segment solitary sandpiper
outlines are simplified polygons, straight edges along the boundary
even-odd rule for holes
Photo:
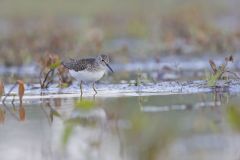
[[[95,82],[101,79],[103,76],[106,70],[106,66],[107,67],[109,68],[111,72],[113,72],[112,68],[109,65],[109,56],[102,54],[94,58],[76,59],[71,59],[68,61],[66,61],[62,62],[62,65],[69,69],[69,72],[73,78],[80,82],[81,97],[83,93],[82,88],[82,83],[85,82],[92,82],[92,86],[94,91],[95,91],[95,94],[97,94],[97,91],[95,87]]]

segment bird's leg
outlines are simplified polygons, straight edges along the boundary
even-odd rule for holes
[[[95,91],[95,96],[97,93],[97,91],[95,87],[95,83],[94,81],[92,86],[94,91]]]
[[[82,98],[83,93],[82,89],[83,89],[82,85],[83,81],[81,81],[80,84],[81,98]]]

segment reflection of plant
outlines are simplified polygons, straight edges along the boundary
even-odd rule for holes
[[[22,102],[22,98],[24,94],[25,88],[24,90],[24,85],[23,81],[19,80],[17,82],[9,91],[5,96],[3,100],[3,105],[5,108],[6,109],[1,108],[0,106],[0,123],[4,123],[5,118],[6,114],[6,112],[5,109],[10,113],[15,119],[20,121],[24,121],[26,116],[25,117],[26,113],[25,115],[25,109]],[[5,101],[6,97],[10,95],[11,91],[15,88],[18,83],[18,93],[20,102],[19,105],[17,112],[18,110],[18,117],[15,112],[16,110],[14,102],[14,97],[13,97],[12,104],[13,110],[9,109],[7,105],[6,105],[4,101]],[[16,95],[12,95],[14,96]]]
[[[20,103],[19,110],[18,111],[19,115],[19,119],[20,121],[24,121],[26,116],[25,115],[25,109],[22,105],[22,103]]]
[[[226,56],[224,63],[222,64],[218,67],[216,65],[212,60],[209,60],[209,63],[213,72],[207,79],[209,87],[210,86],[216,86],[217,81],[220,80],[227,79],[228,77],[229,76],[225,74],[228,73],[229,73],[233,75],[238,78],[239,78],[238,75],[233,72],[232,72],[228,70],[227,71],[227,66],[229,62],[233,62],[233,57],[231,56],[227,57]]]
[[[0,106],[0,123],[4,123],[5,119],[6,111],[4,110],[5,109]]]
[[[17,80],[17,81],[8,92],[7,94],[6,92],[4,99],[2,101],[3,105],[6,109],[8,111],[18,120],[20,121],[24,121],[25,119],[25,109],[23,105],[23,101],[22,101],[25,91],[25,85],[23,81],[21,80]],[[16,116],[15,114],[12,110],[8,109],[8,108],[5,103],[6,98],[11,95],[11,91],[12,93],[13,90],[18,84],[18,93],[20,104],[19,103],[18,114],[20,115]],[[6,113],[4,109],[0,107],[0,123],[3,123],[5,119],[5,115]],[[2,82],[0,80],[0,98],[4,93],[4,86]],[[12,95],[13,95],[12,104],[15,109],[14,100],[15,94],[13,94]]]
[[[65,127],[64,132],[62,136],[62,143],[65,147],[66,146],[69,140],[70,136],[71,136],[73,131],[73,126],[75,125],[70,124],[66,124]]]
[[[42,110],[48,120],[49,124],[51,125],[54,119],[54,117],[57,117],[61,119],[62,117],[60,113],[54,108],[52,107],[50,101],[48,100],[44,100],[42,104],[41,105]],[[56,99],[54,99],[54,106],[57,107],[58,107],[59,104],[56,104],[56,100],[55,102]],[[58,103],[60,103],[61,103],[61,99],[60,102],[59,101],[59,98],[58,101],[57,99]],[[44,106],[42,105],[43,103],[44,105]]]
[[[231,105],[227,107],[227,117],[229,122],[233,128],[239,132],[240,130],[240,111],[239,106],[233,105]]]
[[[89,100],[78,100],[76,101],[75,102],[75,109],[81,109],[88,110],[93,108],[94,106],[94,102]]]
[[[89,125],[93,125],[97,123],[96,119],[92,118],[87,116],[88,117],[82,116],[76,116],[78,117],[71,118],[65,121],[65,128],[62,137],[62,143],[65,147],[69,140],[69,139],[71,136],[75,126],[82,125],[86,125],[86,123],[89,127]],[[92,109],[95,106],[93,101],[87,100],[79,100],[75,101],[75,110],[88,111]]]

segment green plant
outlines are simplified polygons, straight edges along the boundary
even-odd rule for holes
[[[226,57],[224,63],[222,63],[218,68],[216,65],[214,61],[210,60],[209,61],[210,67],[211,65],[212,72],[208,77],[207,79],[208,85],[209,86],[211,87],[216,86],[217,81],[219,80],[228,79],[228,77],[227,73],[229,73],[233,75],[238,78],[240,77],[235,73],[231,71],[230,72],[227,68],[227,66],[229,62],[233,62],[233,57],[231,56],[228,57]]]
[[[55,69],[59,67],[61,63],[61,61],[58,55],[54,54],[47,54],[49,55],[45,56],[47,58],[42,58],[40,61],[40,63],[42,67],[42,69],[40,73],[40,85],[42,89],[44,88],[48,88],[49,84],[53,82],[54,74]]]
[[[154,81],[152,80],[151,80],[149,76],[148,77],[147,73],[144,73],[141,71],[139,69],[136,75],[136,79],[132,81],[133,80],[129,81],[129,86],[134,85],[134,86],[138,86]]]

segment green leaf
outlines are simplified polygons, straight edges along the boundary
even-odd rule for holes
[[[60,66],[61,63],[60,60],[55,61],[57,62],[51,64],[50,67],[50,69],[55,69],[59,66]]]
[[[219,80],[221,75],[222,75],[222,71],[220,70],[221,69],[217,70],[216,74],[214,74],[210,75],[207,81],[208,81],[208,86],[213,87],[211,86],[216,86],[217,81]]]

